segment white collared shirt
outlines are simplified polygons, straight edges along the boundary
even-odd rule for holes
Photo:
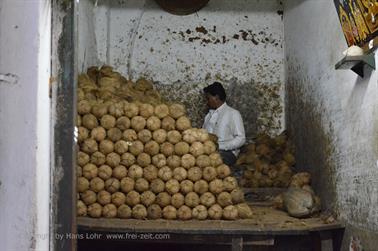
[[[204,121],[203,128],[207,130],[210,133],[217,135],[219,148],[221,150],[231,150],[237,157],[240,151],[239,148],[244,144],[246,140],[245,135],[245,131],[242,118],[240,112],[224,103],[219,107],[215,110],[211,109],[206,116]]]

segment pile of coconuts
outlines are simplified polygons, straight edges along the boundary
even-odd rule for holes
[[[240,181],[240,185],[244,187],[254,188],[265,187],[278,187],[285,188],[289,186],[293,175],[293,167],[295,163],[294,150],[293,144],[291,142],[285,132],[275,137],[271,137],[267,134],[262,133],[255,138],[253,143],[246,145],[242,150],[237,161],[237,165],[244,167],[243,175]]]
[[[192,128],[190,119],[186,115],[186,109],[182,104],[165,102],[154,88],[151,82],[143,78],[135,82],[127,80],[109,66],[88,68],[87,74],[79,75],[77,112],[78,144],[77,161],[77,216],[132,219],[203,220],[231,220],[251,218],[253,214],[250,208],[244,201],[244,195],[228,166],[223,163],[216,146],[204,129]]]
[[[301,218],[310,216],[315,213],[319,212],[321,207],[320,199],[315,193],[311,186],[311,174],[307,172],[303,172],[295,173],[293,169],[295,163],[294,148],[285,131],[276,137],[272,137],[267,134],[262,133],[255,138],[254,143],[244,146],[236,164],[245,168],[240,183],[242,187],[257,188],[263,188],[272,187],[287,188],[287,191],[276,196],[273,200],[273,207],[287,212],[291,216]]]

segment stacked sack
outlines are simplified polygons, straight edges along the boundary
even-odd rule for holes
[[[290,216],[302,218],[303,217],[307,217],[311,215],[320,211],[321,205],[320,198],[316,195],[311,186],[311,175],[306,172],[301,172],[294,175],[293,176],[290,183],[289,188],[287,191],[275,197],[273,203],[275,208],[287,211]]]
[[[285,132],[282,133],[282,134],[274,138],[272,138],[266,134],[261,134],[255,139],[255,143],[250,144],[244,147],[237,161],[237,165],[244,166],[246,170],[244,172],[243,177],[240,184],[244,187],[258,188],[259,187],[288,187],[293,173],[292,168],[295,164],[294,149]]]
[[[244,203],[244,194],[238,186],[236,179],[231,176],[230,168],[223,163],[214,143],[204,129],[191,128],[191,122],[183,105],[164,103],[149,81],[141,79],[134,83],[125,79],[109,67],[102,67],[101,69],[91,68],[79,77],[78,104],[78,117],[77,124],[79,132],[77,162],[77,189],[78,195],[77,212],[79,216],[117,218],[190,220],[219,219],[234,220],[240,218],[250,218],[252,214],[251,209]]]

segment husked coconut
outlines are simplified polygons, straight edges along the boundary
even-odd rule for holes
[[[193,208],[197,206],[198,205],[199,205],[200,200],[198,194],[194,192],[189,192],[189,193],[185,195],[185,205],[186,205],[191,208]]]
[[[111,178],[105,181],[105,190],[111,193],[113,193],[117,192],[120,188],[120,182],[119,180],[114,178]]]
[[[141,195],[141,203],[147,207],[151,205],[155,202],[156,197],[154,193],[150,191],[144,191]]]
[[[151,156],[155,157],[156,154],[157,156],[160,150],[160,147],[158,143],[157,142],[152,140],[152,141],[147,142],[144,147],[144,152],[150,155]],[[164,158],[166,157],[163,154]],[[152,161],[153,163],[153,160]]]
[[[82,167],[89,162],[90,158],[88,154],[81,151],[79,151],[77,155],[77,161],[78,165]]]
[[[164,181],[167,181],[171,179],[173,174],[171,169],[167,166],[165,166],[161,168],[158,171],[158,177]]]
[[[134,156],[138,156],[140,154],[144,151],[144,144],[140,141],[136,140],[138,141],[133,141],[129,146],[129,152],[133,154]]]
[[[203,169],[203,179],[209,182],[217,178],[217,173],[216,169],[212,166],[208,166]]]
[[[153,132],[154,131],[155,131],[161,128],[161,121],[158,117],[154,116],[152,116],[147,119],[146,124],[147,129],[148,129]]]
[[[151,181],[150,188],[153,193],[157,194],[164,191],[165,189],[165,182],[160,179],[153,179],[155,180]]]
[[[210,207],[216,203],[216,199],[214,195],[212,193],[208,192],[205,193],[200,196],[200,203],[205,206],[208,207]]]
[[[80,197],[81,199],[87,206],[92,204],[96,202],[97,198],[96,193],[90,190],[88,190],[80,194]]]
[[[138,132],[138,138],[141,142],[146,143],[152,139],[152,135],[151,131],[147,130],[148,129],[144,129]]]
[[[115,127],[116,123],[116,118],[113,116],[106,114],[105,115],[101,117],[100,122],[101,126],[106,129],[107,129],[107,130],[112,128]]]
[[[142,178],[138,178],[135,183],[135,190],[141,193],[148,190],[149,188],[149,183],[146,179]]]
[[[170,205],[168,205],[163,208],[162,213],[163,217],[168,220],[173,220],[177,218],[177,212],[176,208]]]
[[[124,105],[124,113],[128,118],[132,118],[138,115],[139,113],[139,108],[137,104],[133,103],[129,103]]]
[[[225,192],[220,192],[222,193],[218,194],[217,198],[217,202],[221,207],[225,207],[233,204],[232,202],[232,198],[230,194],[231,193]]]
[[[89,183],[88,179],[87,179],[84,177],[80,177],[78,178],[77,179],[77,191],[80,192],[84,192],[88,190],[89,188]]]
[[[160,148],[160,152],[166,156],[167,157],[168,157],[174,154],[175,150],[174,144],[173,146],[172,144],[168,142],[163,142],[165,143],[161,144]]]
[[[183,180],[180,184],[180,192],[185,195],[194,190],[194,185],[192,181],[190,180]]]
[[[200,195],[206,193],[208,190],[208,183],[204,180],[199,180],[194,183],[194,191],[198,194]]]
[[[184,195],[180,193],[177,193],[173,195],[172,194],[171,201],[172,206],[173,206],[178,209],[179,208],[183,205],[184,205],[185,201],[185,199]]]
[[[134,179],[129,177],[124,177],[126,178],[122,178],[120,183],[120,187],[122,192],[127,193],[134,190],[135,184],[135,183]]]
[[[121,159],[120,155],[114,152],[110,153],[106,156],[106,164],[112,167],[115,167],[119,165],[121,160]]]
[[[80,216],[87,216],[87,206],[80,200],[78,200],[77,203],[77,215]]]
[[[146,125],[146,119],[141,116],[136,116],[131,118],[131,128],[135,130],[137,132],[138,132],[144,129]]]
[[[147,210],[147,214],[149,219],[158,219],[162,218],[162,210],[160,206],[156,204],[151,204],[153,205],[148,206]]]
[[[98,146],[97,142],[93,139],[85,139],[84,142],[81,143],[81,150],[84,152],[88,154],[91,154],[97,151],[98,151]]]
[[[132,208],[132,214],[133,218],[138,219],[146,219],[147,217],[147,210],[144,205],[140,204],[136,205]]]
[[[169,110],[169,114],[172,118],[176,119],[180,117],[185,115],[185,112],[186,114],[185,107],[181,104],[176,104],[178,103],[170,105]]]
[[[190,119],[185,116],[182,116],[176,120],[176,126],[177,130],[182,131],[184,131],[190,128],[191,128],[191,124]]]
[[[114,151],[119,154],[121,155],[127,152],[128,150],[128,145],[129,145],[126,141],[122,140],[117,141],[114,145]]]
[[[131,124],[131,122],[129,118],[125,116],[123,116],[119,117],[116,121],[116,127],[123,131],[124,131],[130,128]]]
[[[135,165],[130,166],[128,172],[128,176],[131,178],[136,180],[136,179],[144,177],[143,176],[143,168],[138,165],[134,164]]]
[[[224,186],[223,181],[219,179],[216,179],[212,181],[209,184],[209,188],[210,192],[214,194],[218,194],[220,193],[224,190]]]
[[[125,204],[126,200],[126,197],[124,193],[120,192],[116,192],[111,195],[111,200],[114,205],[118,207],[124,204]]]
[[[102,141],[101,141],[99,145],[99,149],[102,153],[106,155],[113,152],[114,150],[114,143],[112,141],[108,140],[104,140]]]
[[[126,204],[132,207],[140,203],[140,194],[138,192],[134,191],[129,191],[131,192],[127,193],[126,198]]]
[[[207,208],[203,205],[199,205],[194,208],[193,207],[192,214],[193,219],[201,220],[205,220],[207,218],[208,214]]]
[[[173,169],[180,166],[181,164],[181,158],[179,156],[175,155],[172,155],[167,158],[167,165],[172,169]]]
[[[123,140],[127,141],[128,142],[132,142],[138,139],[138,136],[135,130],[133,129],[126,129],[123,133],[123,137],[122,135]]]
[[[100,127],[93,128],[91,131],[91,138],[92,138],[99,142],[104,140],[106,137],[106,130],[102,127],[98,126]]]
[[[189,143],[184,142],[180,142],[176,144],[175,144],[174,148],[175,154],[179,155],[177,156],[182,156],[188,153],[189,153],[190,148],[188,144]]]
[[[201,179],[202,177],[202,172],[201,168],[197,167],[193,167],[188,170],[188,179],[194,182],[195,182]]]
[[[166,130],[162,129],[158,129],[154,131],[152,135],[153,135],[153,137],[154,141],[155,141],[160,144],[164,143],[165,142],[167,137],[167,133]]]
[[[151,164],[151,158],[149,154],[143,152],[141,153],[137,156],[137,161],[138,165],[142,166],[140,167],[145,167]]]
[[[227,220],[236,220],[238,217],[238,211],[236,207],[232,205],[230,205],[226,207],[223,210],[223,218]]]
[[[83,166],[83,176],[89,180],[95,177],[97,177],[98,173],[98,167],[93,164],[89,163]]]
[[[184,205],[180,207],[177,211],[177,218],[181,220],[190,220],[192,217],[192,212],[191,208],[187,207],[189,206]]]
[[[226,191],[230,192],[238,187],[238,185],[237,181],[235,177],[229,176],[230,177],[226,177],[223,181],[223,183],[225,191]]]
[[[167,160],[164,154],[157,154],[152,157],[152,164],[158,168],[160,168],[167,165]],[[147,147],[146,145],[145,148]]]
[[[169,109],[167,105],[164,104],[160,104],[156,106],[154,111],[154,115],[161,119],[162,119],[167,116],[169,115]]]
[[[91,156],[91,163],[96,165],[99,166],[100,166],[105,163],[106,159],[105,155],[103,153],[96,151],[98,152],[94,152]]]
[[[157,178],[158,173],[158,169],[153,165],[149,165],[143,169],[143,176],[146,180],[151,182],[153,180]]]
[[[120,180],[125,177],[127,176],[127,170],[125,166],[120,165],[116,167],[115,167],[112,172],[112,176],[115,178],[119,179]]]
[[[86,115],[82,116],[82,126],[90,130],[94,129],[94,128],[98,127],[98,121],[96,117],[92,114],[84,114]]]
[[[127,167],[131,166],[131,165],[135,164],[136,160],[135,156],[132,154],[128,152],[127,152],[123,154],[122,153],[121,160],[120,164],[121,164]]]
[[[161,121],[161,128],[167,131],[175,130],[176,126],[176,120],[169,116],[164,117]]]
[[[160,192],[156,197],[156,203],[163,208],[164,207],[165,207],[171,204],[171,195],[170,195],[166,192]]]
[[[119,218],[126,219],[131,218],[132,212],[131,208],[127,205],[124,204],[124,205],[119,206],[117,211],[117,215]]]
[[[174,179],[171,179],[166,182],[165,188],[168,193],[172,195],[178,193],[180,189],[180,185],[178,181]]]
[[[173,170],[173,178],[178,181],[180,182],[185,179],[186,179],[187,175],[187,170],[182,167],[178,167]]]
[[[187,169],[188,169],[195,166],[195,164],[196,160],[194,156],[190,154],[186,154],[181,157],[181,166]]]
[[[150,117],[154,114],[154,108],[151,104],[143,103],[141,103],[139,108],[140,110],[139,114],[143,117],[147,119]]]
[[[102,206],[100,204],[96,203],[95,203],[93,204],[92,204],[88,206],[88,210],[87,211],[89,216],[94,218],[98,218],[101,217],[102,213]]]
[[[215,204],[211,206],[208,210],[208,215],[210,219],[217,220],[221,219],[223,215],[223,210],[221,206],[217,204]]]

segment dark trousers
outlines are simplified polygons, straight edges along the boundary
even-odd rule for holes
[[[237,160],[236,156],[230,151],[219,150],[219,152],[223,161],[223,163],[229,166],[231,170],[233,176],[240,182],[240,180],[243,175],[243,171],[240,166],[237,166],[235,165]]]
[[[232,152],[232,151],[219,150],[219,152],[223,161],[223,163],[231,167],[232,166],[236,163],[237,158],[236,157]]]

